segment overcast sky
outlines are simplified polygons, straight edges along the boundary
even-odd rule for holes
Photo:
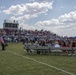
[[[76,36],[76,0],[0,0],[0,28],[4,27],[3,26],[3,23],[5,19],[10,20],[16,20],[18,21],[20,26],[18,27],[22,27],[24,29],[31,29],[34,30],[32,29],[36,30],[34,29],[42,30],[40,29],[49,30],[59,35],[68,36]]]

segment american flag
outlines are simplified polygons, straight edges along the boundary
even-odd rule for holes
[[[4,41],[2,37],[0,37],[0,41],[3,45],[4,43]]]

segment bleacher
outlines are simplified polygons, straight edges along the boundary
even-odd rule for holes
[[[42,53],[40,54],[48,53],[53,53],[61,55],[63,54],[64,56],[64,54],[69,55],[70,54],[71,55],[75,55],[76,49],[76,47],[59,47],[47,46],[42,46],[30,44],[25,44],[24,47],[25,51],[27,51],[27,53],[36,52],[38,54]]]

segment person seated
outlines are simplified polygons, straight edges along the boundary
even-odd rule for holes
[[[41,46],[45,46],[45,42],[46,44],[45,40],[41,40]]]
[[[54,47],[60,47],[59,43],[56,41],[54,45]]]
[[[59,41],[55,41],[54,47],[58,48],[61,47],[58,42]],[[56,52],[63,52],[59,49],[55,49],[57,50],[53,50]]]
[[[39,46],[38,40],[37,42],[36,40],[34,45],[36,46]]]

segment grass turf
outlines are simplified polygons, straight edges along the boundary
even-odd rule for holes
[[[23,46],[21,43],[9,43],[9,45],[6,49],[5,51],[0,51],[0,75],[72,75],[67,73],[66,73],[53,68],[49,66],[47,66],[43,64],[39,63],[29,59],[23,58],[26,57],[28,57],[44,63],[47,63],[48,64],[59,68],[74,74],[75,75],[76,75],[76,57],[74,56],[58,56],[47,54],[48,55],[43,54],[45,55],[40,55],[32,53],[33,54],[27,54],[25,51],[24,53]],[[22,55],[23,56],[25,56],[23,57],[19,56],[15,54],[12,54],[15,53]],[[12,53],[11,53],[7,51],[11,51]]]

